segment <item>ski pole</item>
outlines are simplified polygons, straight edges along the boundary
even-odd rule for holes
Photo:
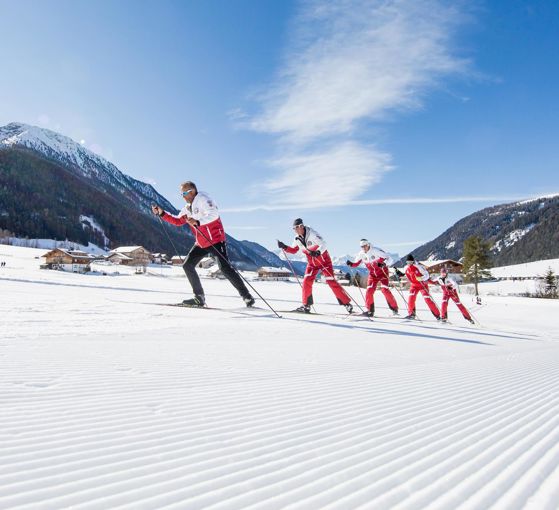
[[[181,263],[185,263],[184,262],[179,253],[176,247],[165,228],[165,227],[161,218],[158,214],[157,216],[159,221],[161,225],[162,229],[173,247],[177,255],[181,261]]]
[[[285,250],[282,250],[290,268],[302,290],[303,290],[303,287],[296,272],[295,271],[293,266]],[[314,304],[311,304],[311,308],[312,308],[314,313],[316,314],[317,313],[315,307],[314,309]]]
[[[194,227],[199,234],[205,239],[217,255],[227,264],[232,268],[235,272],[264,302],[272,311],[278,318],[283,318],[278,313],[258,291],[249,283],[221,252],[217,249],[199,228],[196,224]]]

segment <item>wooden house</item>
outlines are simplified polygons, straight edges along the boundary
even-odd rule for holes
[[[463,265],[459,262],[449,259],[444,260],[438,260],[424,261],[420,263],[425,266],[425,267],[431,275],[438,274],[441,269],[445,268],[449,274],[453,274],[458,275],[462,274],[463,270]]]
[[[265,266],[258,269],[257,272],[258,278],[259,280],[274,281],[288,280],[292,275],[291,271],[286,268],[282,268],[268,267]]]
[[[55,248],[41,257],[45,258],[45,264],[43,264],[40,268],[62,270],[77,273],[84,273],[90,271],[90,264],[95,258],[94,256],[85,252],[78,250],[65,250],[60,248]]]
[[[126,246],[117,248],[111,251],[111,254],[106,258],[114,263],[132,266],[148,266],[152,257],[150,252],[141,246]]]

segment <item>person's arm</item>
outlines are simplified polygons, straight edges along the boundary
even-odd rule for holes
[[[380,265],[384,264],[391,267],[394,262],[392,258],[388,253],[381,249],[374,247],[376,248],[371,248],[373,256],[376,259],[375,262]]]
[[[416,272],[417,278],[417,280],[421,282],[428,282],[426,281],[430,279],[430,276],[426,268],[421,264],[418,263],[414,266],[418,269],[419,273],[418,275]]]
[[[293,254],[298,252],[299,251],[299,247],[296,243],[294,246],[289,246],[284,243],[280,241],[278,241],[278,248],[279,248],[288,253]]]
[[[157,215],[163,220],[169,223],[177,226],[181,226],[188,222],[186,216],[180,214],[177,216],[171,214],[159,206],[154,204],[152,207],[152,212]]]

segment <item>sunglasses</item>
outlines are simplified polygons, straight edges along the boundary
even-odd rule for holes
[[[182,192],[182,196],[185,197],[193,191],[193,189],[189,189],[187,190]]]
[[[299,225],[297,225],[293,227],[292,226],[293,230],[297,230],[299,227],[303,227],[305,225],[301,224]]]

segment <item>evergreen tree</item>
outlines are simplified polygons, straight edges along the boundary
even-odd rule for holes
[[[554,299],[559,298],[558,293],[557,278],[554,272],[550,266],[544,276],[544,292],[546,297]]]
[[[466,281],[473,281],[475,286],[475,295],[478,296],[478,282],[482,279],[492,277],[488,269],[490,266],[490,245],[480,237],[476,236],[471,236],[464,241],[463,250],[463,270]]]

